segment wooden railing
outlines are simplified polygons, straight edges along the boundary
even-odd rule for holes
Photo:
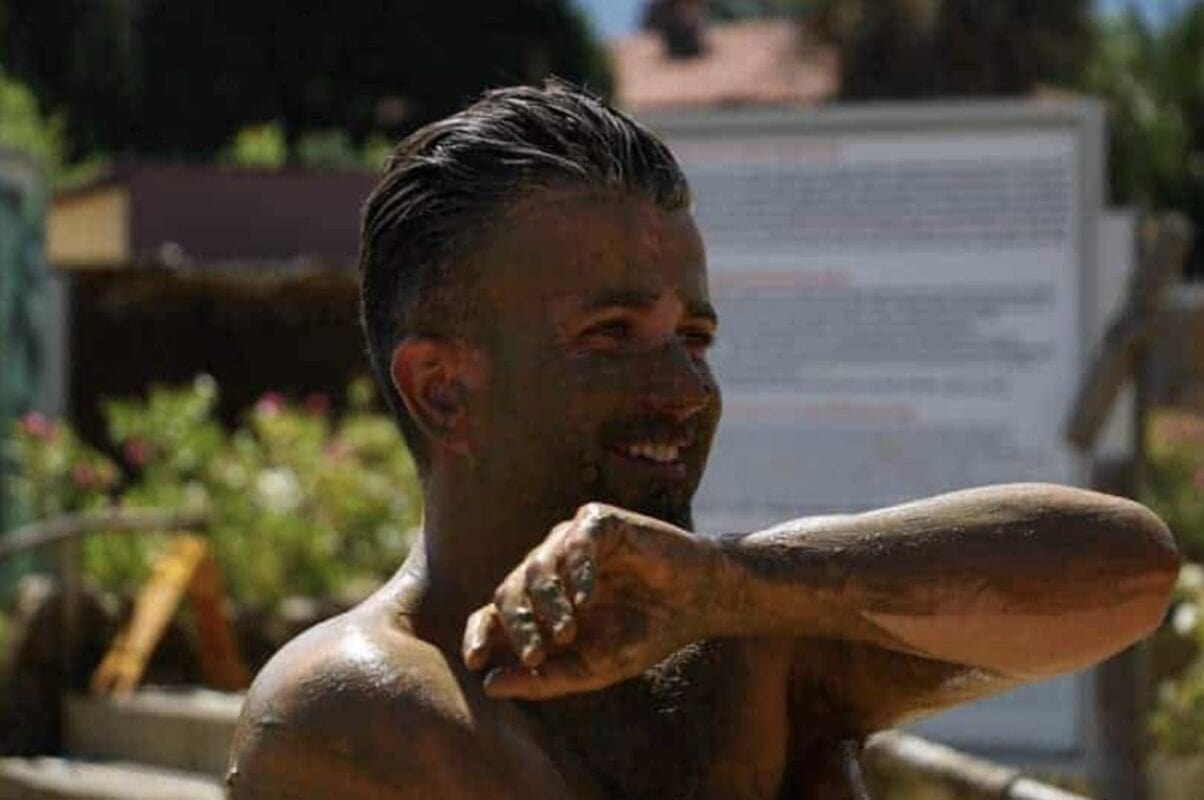
[[[18,527],[0,537],[0,560],[18,554],[51,548],[55,550],[55,570],[62,595],[59,637],[60,668],[64,677],[75,674],[75,654],[79,653],[82,579],[81,570],[81,542],[84,537],[101,533],[126,534],[203,531],[209,522],[207,514],[200,512],[179,512],[162,509],[137,509],[116,508],[102,511],[64,515]]]
[[[869,767],[890,772],[902,772],[967,800],[1088,800],[1083,797],[1024,776],[1019,770],[965,754],[948,747],[904,732],[892,730],[873,735],[867,743],[863,757]]]

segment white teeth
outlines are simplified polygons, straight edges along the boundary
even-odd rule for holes
[[[679,457],[679,447],[674,445],[649,443],[637,443],[624,448],[629,455],[661,463],[669,463],[677,461]]]

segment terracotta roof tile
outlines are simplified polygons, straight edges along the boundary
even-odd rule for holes
[[[610,49],[618,84],[617,103],[632,112],[737,105],[815,104],[834,97],[838,88],[838,61],[832,48],[803,40],[798,25],[788,20],[758,20],[709,26],[706,31],[707,53],[691,59],[672,59],[667,56],[658,33],[644,32],[612,42]]]

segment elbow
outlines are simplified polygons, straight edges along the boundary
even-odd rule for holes
[[[1145,506],[1129,500],[1107,497],[1105,518],[1083,519],[1094,534],[1089,540],[1094,556],[1081,562],[1088,570],[1079,574],[1080,579],[1065,582],[1074,589],[1071,605],[1078,605],[1077,611],[1060,614],[1060,623],[1045,633],[1051,636],[1026,652],[1043,654],[1035,661],[999,665],[1002,672],[1024,680],[1044,679],[1092,666],[1128,648],[1153,633],[1165,619],[1178,577],[1180,558],[1173,536],[1163,521]]]
[[[1129,631],[1132,641],[1148,636],[1160,625],[1170,604],[1180,568],[1180,555],[1172,534],[1166,524],[1153,512],[1143,505],[1132,501],[1120,500],[1121,507],[1117,514],[1120,524],[1116,527],[1123,535],[1125,542],[1117,554],[1123,556],[1121,585],[1128,589],[1122,593],[1130,605],[1132,612],[1129,616],[1135,627]]]
[[[1161,589],[1168,599],[1177,578],[1181,562],[1179,551],[1171,531],[1162,519],[1144,505],[1131,501],[1124,501],[1127,507],[1126,512],[1131,520],[1128,527],[1142,548],[1141,558],[1142,568]]]

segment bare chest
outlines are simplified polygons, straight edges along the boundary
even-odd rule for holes
[[[756,659],[749,656],[747,640],[725,640],[688,647],[645,675],[602,692],[546,703],[528,704],[525,709],[540,730],[546,748],[571,782],[586,784],[607,800],[708,800],[715,799],[770,800],[786,797],[793,780],[787,772],[793,741],[787,705],[787,661],[759,648]]]

